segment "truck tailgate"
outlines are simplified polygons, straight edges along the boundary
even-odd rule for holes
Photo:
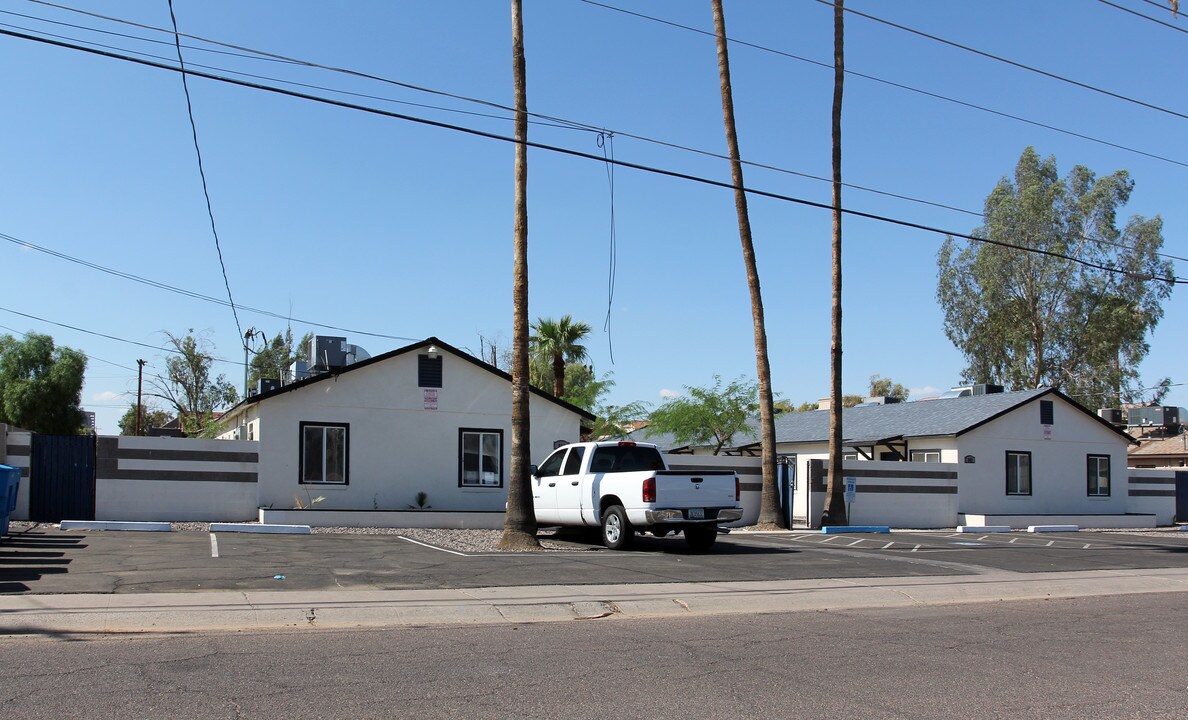
[[[666,508],[715,508],[737,507],[735,475],[733,471],[708,471],[702,472],[670,471],[655,472],[657,487],[655,506]]]

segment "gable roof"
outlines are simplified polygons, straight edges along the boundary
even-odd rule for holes
[[[1143,456],[1147,455],[1156,456],[1188,456],[1188,434],[1182,433],[1175,436],[1143,442],[1136,448],[1130,449],[1130,456]]]
[[[230,415],[241,409],[279,395],[332,379],[365,367],[426,348],[432,345],[474,365],[510,383],[512,379],[511,375],[442,341],[435,337],[429,337],[422,341],[348,365],[342,368],[312,376],[245,399],[228,410],[225,414]],[[535,387],[529,386],[530,392],[544,399],[579,415],[587,420],[592,421],[596,419],[595,415],[579,407],[551,395]]]
[[[958,437],[998,418],[1031,401],[1051,395],[1059,398],[1133,444],[1133,438],[1078,404],[1054,388],[1039,388],[1032,390],[882,405],[862,405],[843,410],[843,442],[848,445],[867,445],[884,440],[916,437],[943,436]],[[776,443],[829,442],[829,411],[817,410],[797,413],[781,413],[775,417]]]

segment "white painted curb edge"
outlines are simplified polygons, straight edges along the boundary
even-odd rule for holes
[[[154,532],[171,532],[171,524],[167,522],[142,522],[120,521],[96,521],[64,520],[59,523],[60,530],[112,530]]]
[[[210,523],[210,533],[223,532],[255,533],[278,534],[311,534],[311,528],[307,525],[254,524],[234,523]]]

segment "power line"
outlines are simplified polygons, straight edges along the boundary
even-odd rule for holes
[[[453,112],[466,115],[506,120],[506,117],[442,107],[396,100],[379,96],[342,90],[334,88],[280,79],[273,77],[248,73],[212,66],[190,63],[190,67],[201,67],[206,69],[222,71],[243,77],[247,77],[290,85],[357,97],[388,102],[417,107],[433,109],[448,112]],[[950,210],[985,219],[985,214],[983,213],[936,202],[867,187],[849,183],[843,183],[843,186],[849,188],[918,203]],[[60,39],[83,43],[91,46],[130,53],[144,57],[167,61],[171,63],[171,59],[149,53],[140,52],[121,47],[106,45],[41,31],[35,31],[28,28],[20,28],[16,26],[0,23],[0,26],[15,27],[32,32],[38,32],[44,36],[55,37]],[[693,153],[725,160],[731,160],[728,156],[718,153],[707,151],[634,134],[628,133],[622,133],[623,136],[642,141]],[[712,34],[698,29],[669,21],[618,8],[589,0],[582,0],[583,2],[600,7],[651,20],[683,29],[698,33],[712,36]],[[823,182],[832,182],[831,179],[797,171],[751,161],[741,161],[746,165],[759,168],[806,178]],[[807,62],[825,67],[832,67],[832,66],[803,58],[749,43],[735,40],[729,40],[732,42],[760,49],[766,50],[773,53],[803,60]],[[1123,243],[1111,241],[1100,238],[1091,239],[1086,237],[1081,237],[1080,239],[1092,242],[1099,244],[1112,246],[1127,249],[1134,249]],[[595,126],[587,126],[579,127],[579,124],[571,121],[565,121],[568,125],[560,125],[547,123],[536,121],[535,124],[547,124],[553,127],[559,127],[567,129],[584,130]],[[606,138],[614,137],[614,132],[608,130],[598,132],[598,145],[602,149]],[[1181,257],[1162,252],[1156,252],[1155,255],[1161,257],[1175,260],[1188,262],[1188,258]],[[112,33],[124,37],[147,40],[149,39],[141,38],[122,34]],[[74,27],[85,29],[91,29],[87,27],[61,23]],[[416,340],[413,338],[409,338],[397,337],[393,339],[408,340]],[[491,104],[480,100],[471,100],[478,103]],[[361,331],[354,331],[363,334],[370,335],[373,333],[368,333]],[[331,329],[342,330],[341,328],[337,328],[321,325]],[[186,35],[179,33],[175,33],[175,37]],[[217,43],[217,41],[209,40],[203,40],[207,42]],[[273,59],[267,57],[253,59]],[[205,296],[199,296],[203,299],[210,299]],[[917,91],[926,94],[931,94],[924,91]],[[219,304],[228,305],[225,301]],[[165,29],[160,32],[170,32]],[[463,98],[463,96],[451,96],[454,97]],[[131,24],[140,26],[136,22]],[[864,77],[859,73],[852,73]],[[255,57],[253,56],[240,56],[243,57]],[[1170,160],[1168,162],[1178,162]],[[896,85],[894,82],[889,84]],[[1076,135],[1074,132],[1069,134]],[[384,337],[393,337],[391,336],[381,336]],[[92,13],[83,13],[89,15]],[[953,101],[959,103],[962,101]],[[437,92],[433,91],[426,90],[430,92]],[[150,40],[152,42],[160,42]],[[291,61],[297,63],[299,61]]]
[[[400,87],[483,105],[515,114],[514,108],[493,102],[406,83],[359,71],[328,66],[193,35],[178,33],[184,37],[249,53],[255,59],[292,64],[365,78]],[[848,74],[919,94],[1135,154],[1185,167],[1188,163],[1180,161],[964,101],[846,69]],[[529,112],[530,116],[545,119],[531,122],[535,124],[589,132],[600,136],[614,134],[652,144],[729,161],[729,156],[617,130],[611,130],[586,123]],[[203,66],[239,75],[321,90],[448,112],[507,120],[511,118],[391,99],[228,70]],[[851,183],[842,183],[848,188],[972,215],[981,213],[941,203]],[[76,9],[42,0],[29,0],[39,4],[109,21],[169,34],[170,30]],[[588,4],[712,37],[709,32],[591,0],[581,0]],[[734,43],[830,69],[832,65],[744,41],[731,39]],[[745,165],[806,178],[821,182],[832,182],[830,178],[750,161],[742,161]]]
[[[1174,110],[1133,98],[1032,66],[965,45],[847,7],[845,11],[873,21],[959,49],[1042,76],[1123,101],[1187,120],[1188,115]],[[816,0],[816,2],[832,7],[832,0]]]
[[[228,301],[139,276],[134,274],[114,269],[38,245],[1,232],[0,238],[17,245],[115,276],[160,289],[207,302],[224,306],[228,306]],[[413,342],[420,339],[351,329],[292,317],[287,315],[239,304],[239,309],[283,320],[293,323],[343,332],[352,335],[363,335],[380,338]]]
[[[1187,168],[1188,163],[1131,147],[1062,128],[977,104],[849,69],[844,69],[845,74],[979,111],[1120,150]],[[579,0],[589,5],[621,13],[695,33],[713,37],[713,33],[701,29],[592,0]],[[833,65],[758,44],[732,38],[727,39],[731,43],[832,70]],[[875,192],[859,186],[842,184],[846,187]],[[964,213],[971,212],[950,207]]]
[[[60,327],[107,339],[134,345],[150,349],[181,355],[182,352],[174,348],[156,346],[111,335],[71,325],[50,320],[0,306],[0,311],[8,312],[20,316]],[[234,365],[243,366],[245,363],[211,356],[212,360]]]
[[[511,120],[511,116],[504,116],[399,100],[392,98],[283,79],[214,66],[189,63],[189,67],[198,67],[250,78],[367,99],[470,116],[501,120]],[[530,120],[533,125],[588,132],[600,138],[613,135],[617,135],[647,143],[717,159],[730,160],[727,155],[623,131],[615,131],[584,123],[529,112],[532,117],[549,119]],[[351,70],[344,70],[296,60],[278,60],[267,52],[250,50],[260,56],[231,54],[240,57],[289,63],[360,76],[418,91],[442,95],[452,98],[488,106],[514,113],[514,109],[500,104],[409,84]],[[852,189],[971,215],[980,215],[977,212],[942,203],[852,183],[843,183],[845,187]],[[170,58],[116,46],[109,45],[15,25],[0,23],[4,26],[92,46],[171,62]],[[804,172],[748,160],[743,160],[744,165],[821,182],[833,182],[828,178]],[[119,36],[143,40],[147,42],[160,42],[152,39],[113,33]],[[151,27],[98,15],[97,17],[144,27]],[[218,41],[202,38],[203,42],[222,44]],[[66,26],[92,29],[63,22]],[[1188,167],[1188,163],[1168,161]],[[1127,149],[1122,146],[1105,143],[1121,149]],[[198,37],[179,33],[179,35],[194,38]],[[1150,155],[1141,151],[1131,150],[1140,154]],[[28,0],[35,3],[41,0]],[[33,17],[38,20],[52,21]]]
[[[243,333],[233,299],[214,216],[212,204],[208,188],[192,105],[180,42],[180,38],[177,34],[177,23],[173,6],[173,0],[167,0],[171,19],[174,29],[178,63],[182,71],[181,75],[189,121],[192,132],[193,145],[196,153],[200,177],[211,229],[224,282],[230,306],[238,332],[237,337],[243,337]],[[247,349],[246,339],[243,346]]]
[[[92,360],[105,363],[119,368],[128,370],[132,372],[136,372],[136,369],[112,361],[106,360],[84,352],[82,354]],[[11,332],[16,333],[28,338],[29,332],[22,331],[4,325],[0,325],[0,329],[7,330]]]
[[[528,140],[520,141],[515,138],[485,131],[337,100],[188,69],[183,69],[150,61],[1,29],[0,35],[7,35],[174,72],[180,72],[220,82],[377,115],[437,128],[451,130],[478,137],[512,143],[522,143],[528,147],[615,165],[649,173],[726,189],[735,189],[733,184],[677,171],[615,159],[611,159],[590,153]],[[948,236],[1064,259],[1088,267],[1112,273],[1135,276],[1125,270],[1042,249],[1027,247],[939,228],[915,222],[847,208],[839,208],[842,213],[852,216]],[[744,192],[757,196],[832,211],[833,205],[763,190],[743,187]],[[1147,276],[1136,279],[1188,285],[1188,280],[1174,276],[1169,279]]]
[[[1169,23],[1131,9],[1106,0],[1098,0],[1103,4],[1147,20],[1179,32],[1188,34],[1188,29]]]

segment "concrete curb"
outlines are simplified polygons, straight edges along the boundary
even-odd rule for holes
[[[1033,525],[1028,527],[1027,532],[1031,533],[1054,532],[1079,532],[1079,526],[1075,525]]]
[[[956,531],[960,533],[1009,533],[1013,529],[1009,526],[963,526],[957,526]]]
[[[156,532],[171,532],[171,524],[167,522],[143,522],[121,521],[94,521],[64,520],[59,523],[60,530],[102,530],[125,531]]]
[[[208,531],[212,533],[225,532],[274,534],[301,534],[306,535],[311,534],[311,527],[306,525],[256,524],[232,523],[211,523]]]
[[[84,633],[164,633],[282,629],[336,629],[403,626],[529,623],[575,620],[672,617],[916,607],[969,603],[1175,592],[1188,592],[1188,568],[1177,569],[1032,573],[997,572],[958,579],[950,576],[755,582],[566,586],[528,586],[442,590],[350,591],[267,591],[195,593],[0,596],[0,634],[29,635]]]
[[[820,529],[821,534],[867,533],[890,533],[890,526],[825,526]]]

